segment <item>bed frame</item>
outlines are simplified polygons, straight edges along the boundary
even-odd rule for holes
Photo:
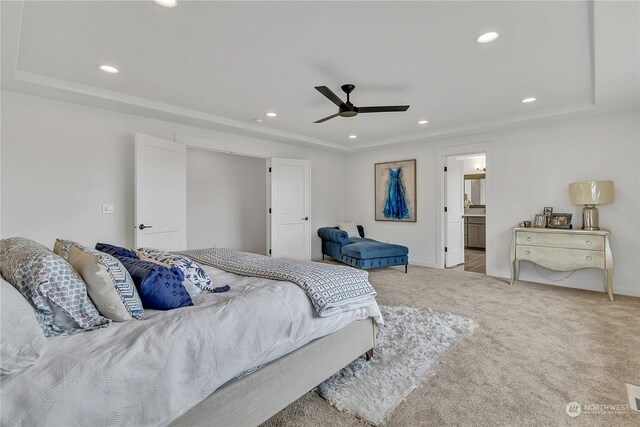
[[[369,319],[357,321],[337,332],[315,340],[296,350],[266,365],[250,375],[228,382],[200,403],[189,410],[171,424],[171,426],[256,426],[262,423],[362,355],[370,357],[375,346],[376,326],[374,319]]]

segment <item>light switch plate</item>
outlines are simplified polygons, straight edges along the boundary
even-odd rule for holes
[[[102,207],[102,213],[105,214],[114,214],[115,212],[114,205],[112,204],[103,204]]]

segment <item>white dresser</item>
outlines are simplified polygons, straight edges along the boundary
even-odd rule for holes
[[[552,270],[566,271],[584,268],[598,268],[604,270],[605,284],[610,300],[613,301],[612,287],[613,261],[609,240],[610,233],[606,230],[589,231],[585,230],[573,230],[542,228],[530,228],[514,227],[512,231],[512,243],[510,256],[511,266],[511,286],[518,277],[520,260],[526,260]]]

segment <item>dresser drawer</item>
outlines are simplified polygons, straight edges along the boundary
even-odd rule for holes
[[[603,251],[566,249],[562,248],[539,246],[518,245],[516,248],[516,260],[527,260],[548,268],[555,270],[561,270],[566,271],[581,268],[605,268],[605,256]]]
[[[518,231],[516,234],[516,241],[517,245],[545,246],[556,248],[568,248],[600,251],[604,250],[605,241],[604,236],[584,234],[576,234],[574,235],[558,233],[540,232],[534,232]]]

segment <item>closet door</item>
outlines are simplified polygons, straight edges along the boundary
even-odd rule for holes
[[[270,254],[274,257],[282,257],[306,260],[311,260],[310,200],[310,162],[306,160],[275,158],[270,158],[270,209],[269,246]]]
[[[186,208],[187,204],[186,195],[186,145],[184,144],[136,133],[135,142],[135,247],[151,247],[166,250],[186,250]]]

